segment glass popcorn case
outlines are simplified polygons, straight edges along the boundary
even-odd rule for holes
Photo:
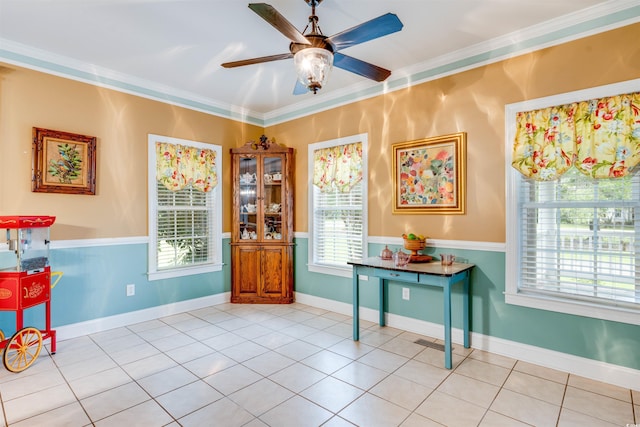
[[[12,257],[3,257],[0,261],[0,272],[14,271],[15,272],[38,272],[49,266],[49,242],[50,227],[55,221],[55,217],[43,216],[45,217],[16,216],[8,217],[4,216],[0,218],[0,228],[5,229],[6,237],[6,241],[9,251],[16,255]]]

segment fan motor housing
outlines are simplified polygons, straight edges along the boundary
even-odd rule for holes
[[[312,34],[305,36],[311,44],[304,44],[293,42],[289,45],[290,51],[294,56],[298,52],[307,48],[322,48],[331,52],[331,53],[335,53],[334,48],[331,43],[326,41],[327,36],[315,34]]]

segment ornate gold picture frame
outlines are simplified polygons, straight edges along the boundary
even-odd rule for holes
[[[393,214],[465,214],[466,186],[466,132],[461,132],[454,134],[441,136],[394,144],[392,145],[393,161],[394,202],[393,207]]]
[[[38,128],[34,127],[32,149],[33,154],[32,177],[32,192],[96,195],[96,137],[81,135],[65,132]]]

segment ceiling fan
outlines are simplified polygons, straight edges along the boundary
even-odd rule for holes
[[[264,3],[252,3],[247,6],[279,31],[291,41],[288,53],[223,63],[222,67],[229,68],[293,58],[298,76],[294,90],[294,94],[301,94],[311,90],[314,94],[323,86],[327,79],[332,65],[370,79],[380,82],[389,77],[391,71],[355,58],[342,54],[340,50],[402,30],[403,24],[395,14],[388,13],[341,32],[328,37],[321,33],[315,9],[323,0],[304,0],[313,9],[308,23],[302,33],[272,6]],[[310,32],[305,33],[311,25]]]

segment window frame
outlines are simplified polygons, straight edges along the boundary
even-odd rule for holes
[[[352,278],[352,266],[347,264],[343,267],[320,264],[315,261],[314,220],[314,214],[315,210],[314,201],[314,186],[313,182],[314,168],[314,151],[320,149],[351,144],[359,142],[362,143],[362,149],[363,163],[362,168],[363,174],[363,178],[361,182],[362,194],[362,250],[363,258],[367,258],[368,244],[368,167],[368,133],[359,134],[315,143],[308,145],[308,259],[308,267],[309,271],[313,272],[338,276]]]
[[[219,145],[152,134],[148,134],[148,236],[149,240],[148,247],[148,280],[152,281],[212,272],[221,271],[223,266],[222,259],[222,190],[221,180],[222,174],[222,147]],[[216,151],[216,169],[219,180],[218,185],[207,194],[208,202],[211,206],[207,211],[214,217],[209,219],[213,235],[211,240],[214,253],[211,261],[197,265],[158,270],[157,265],[157,253],[158,231],[157,227],[158,199],[156,172],[156,151],[155,146],[156,142],[165,142],[178,145],[183,145]]]
[[[599,319],[616,321],[640,326],[640,310],[627,307],[568,298],[561,295],[547,295],[523,292],[519,289],[520,257],[520,234],[519,225],[520,211],[518,207],[520,183],[523,178],[520,173],[511,166],[513,142],[516,130],[516,113],[576,102],[584,100],[605,97],[613,94],[634,92],[640,90],[640,79],[607,85],[506,105],[505,110],[505,132],[506,226],[505,289],[505,302],[509,304]]]

